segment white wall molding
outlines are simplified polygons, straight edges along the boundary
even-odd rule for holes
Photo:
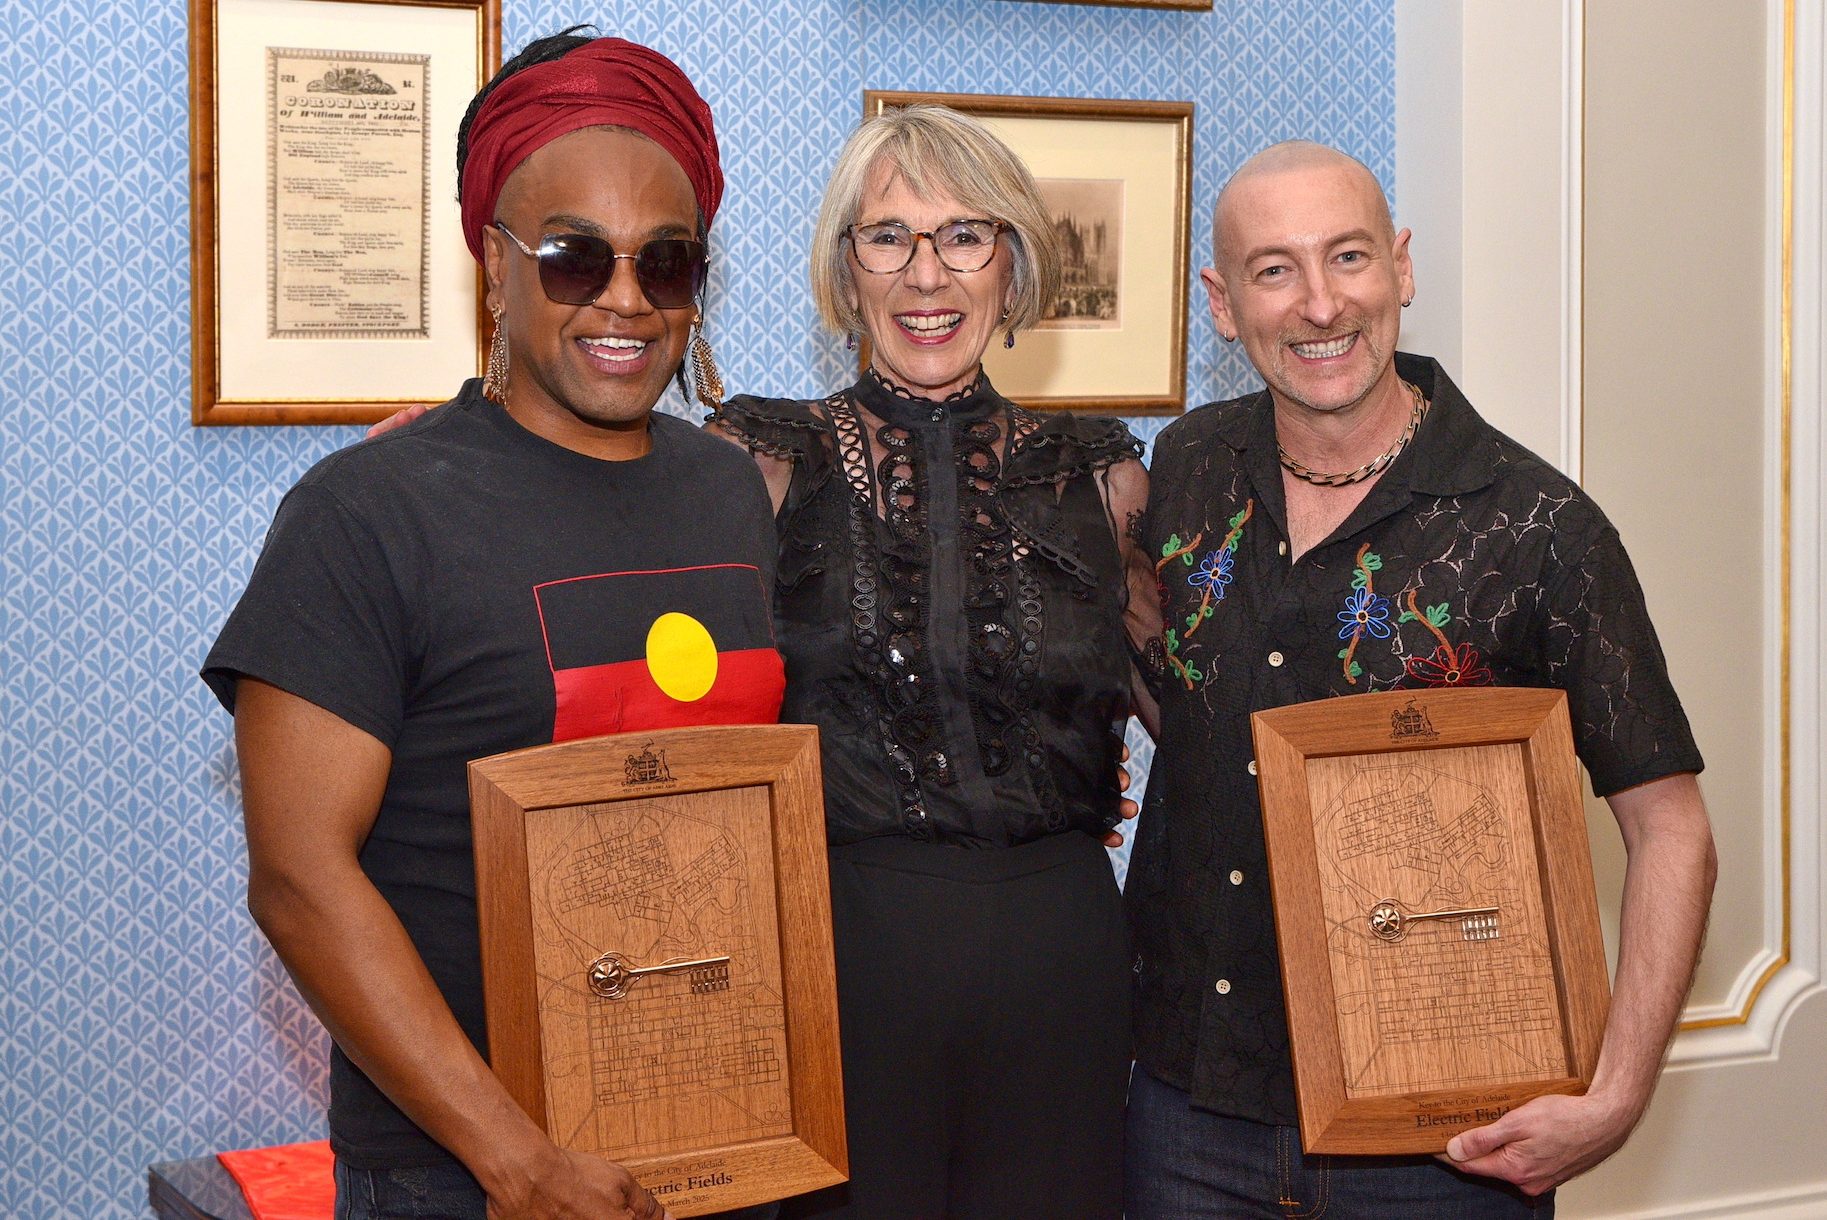
[[[1827,1213],[1827,1189],[1810,1188],[1801,1190],[1772,1191],[1701,1203],[1686,1203],[1670,1207],[1636,1211],[1608,1213],[1615,1220],[1754,1220],[1818,1220]]]
[[[1461,3],[1456,6],[1460,26],[1462,105],[1457,134],[1462,171],[1460,331],[1464,341],[1459,380],[1490,422],[1577,478],[1580,472],[1583,178],[1584,0],[1525,6]],[[1402,76],[1407,29],[1423,18],[1404,23],[1398,5],[1397,76]],[[1398,110],[1398,164],[1407,139]]]
[[[1410,250],[1417,290],[1412,306],[1402,317],[1402,349],[1435,356],[1455,378],[1463,374],[1463,79],[1463,28],[1458,5],[1430,0],[1395,0],[1396,49],[1394,214],[1397,225],[1412,230]]]
[[[1827,1],[1789,0],[1793,23],[1791,130],[1787,173],[1790,290],[1773,357],[1778,371],[1773,383],[1785,388],[1787,503],[1787,545],[1790,579],[1786,609],[1789,645],[1785,666],[1789,697],[1787,840],[1790,968],[1811,978],[1812,986],[1792,996],[1772,995],[1767,1001],[1779,1031],[1796,1004],[1827,980],[1827,846],[1822,836],[1823,792],[1822,758],[1827,755],[1827,674],[1822,643],[1827,642],[1827,585],[1827,501],[1821,490],[1827,471],[1827,359],[1827,123]],[[1761,996],[1753,1016],[1767,1005]]]
[[[1584,249],[1585,0],[1562,0],[1560,229],[1561,243],[1559,450],[1557,465],[1576,482],[1582,480],[1584,389],[1583,339]]]
[[[1403,322],[1403,346],[1438,357],[1492,421],[1578,480],[1582,464],[1585,0],[1560,0],[1554,7],[1443,5],[1437,0],[1396,0],[1396,220],[1413,231],[1417,300]],[[1552,316],[1538,306],[1546,299],[1557,303]]]
[[[1823,449],[1822,352],[1827,325],[1823,255],[1823,171],[1827,166],[1827,127],[1822,117],[1824,67],[1823,0],[1776,0],[1767,7],[1767,164],[1787,171],[1768,196],[1765,248],[1767,319],[1764,470],[1764,689],[1787,695],[1766,700],[1762,875],[1764,948],[1745,963],[1722,1002],[1687,1009],[1684,1029],[1671,1049],[1670,1064],[1685,1067],[1748,1062],[1778,1057],[1783,1030],[1796,1007],[1820,991],[1827,973],[1822,941],[1824,863],[1821,850],[1822,772],[1827,736],[1821,717],[1827,681],[1820,671],[1827,619],[1822,580],[1827,570],[1827,503],[1820,492],[1827,456]]]
[[[1736,391],[1719,399],[1719,414],[1694,413],[1708,398],[1680,396],[1691,427],[1717,419],[1735,477],[1762,481],[1704,545],[1738,547],[1740,625],[1760,640],[1735,662],[1761,693],[1683,688],[1693,706],[1712,717],[1715,814],[1736,881],[1716,897],[1717,948],[1644,1124],[1616,1157],[1562,1189],[1562,1215],[1582,1217],[1792,1220],[1827,1215],[1827,1176],[1814,1117],[1827,1077],[1827,851],[1821,825],[1827,781],[1827,315],[1827,0],[1769,0],[1745,10],[1709,8],[1703,0],[1618,0],[1623,10],[1573,0],[1528,7],[1397,0],[1397,216],[1428,250],[1416,210],[1455,194],[1434,172],[1459,159],[1459,295],[1447,333],[1463,344],[1457,375],[1481,413],[1576,477],[1600,478],[1631,507],[1659,563],[1703,504],[1661,500],[1668,480],[1613,461],[1632,441],[1618,419],[1585,413],[1587,391],[1631,411],[1628,350],[1631,258],[1675,257],[1690,269],[1694,298],[1640,301],[1705,345],[1711,267],[1764,268],[1731,278],[1718,333]],[[1738,88],[1721,81],[1718,125],[1642,132],[1655,145],[1630,145],[1629,116],[1666,94],[1709,53],[1693,21],[1721,33]],[[1632,207],[1659,208],[1682,209],[1658,234],[1723,207],[1715,238],[1657,250],[1632,236]],[[1718,605],[1701,621],[1676,619],[1689,666],[1714,678],[1726,634],[1709,633]],[[1417,323],[1431,324],[1452,278],[1418,261]],[[1761,121],[1744,89],[1761,62],[1767,84]],[[1656,157],[1682,157],[1661,199]],[[1461,48],[1456,72],[1437,61],[1454,37]],[[1441,113],[1448,88],[1461,96],[1458,115]],[[1678,448],[1692,466],[1697,437]]]

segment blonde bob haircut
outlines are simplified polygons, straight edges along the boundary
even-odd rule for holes
[[[842,147],[823,199],[814,230],[810,277],[815,306],[826,325],[841,333],[860,334],[866,329],[858,310],[845,230],[856,221],[866,189],[878,166],[887,165],[918,195],[949,195],[961,205],[961,218],[994,219],[1009,227],[1000,238],[1009,242],[1013,259],[1011,303],[1004,327],[1011,333],[1038,323],[1045,305],[1055,297],[1060,282],[1058,238],[1031,174],[1019,157],[977,120],[943,106],[921,102],[865,119]]]

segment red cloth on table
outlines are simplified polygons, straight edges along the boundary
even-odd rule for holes
[[[256,1220],[331,1220],[334,1206],[333,1158],[327,1139],[311,1142],[219,1153],[217,1157],[238,1184]]]

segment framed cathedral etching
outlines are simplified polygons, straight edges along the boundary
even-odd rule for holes
[[[693,1216],[772,1200],[845,1180],[847,1165],[817,730],[804,724],[681,728],[563,742],[471,762],[470,779],[485,998],[492,1068],[517,1102],[561,1148],[603,1155],[623,1165],[676,1216]]]
[[[461,379],[480,371],[484,350],[481,275],[462,241],[452,165],[458,124],[470,100],[499,66],[500,0],[190,0],[192,419],[193,424],[356,423],[378,421],[409,402],[441,402]]]
[[[998,391],[1029,408],[1082,410],[1125,415],[1177,413],[1185,409],[1185,383],[1192,102],[1172,102],[865,91],[865,116],[921,102],[944,105],[982,120],[1023,159],[1035,178],[1062,247],[1062,284],[1038,326],[1021,334],[1012,350],[992,342],[983,363]]]
[[[1304,1146],[1310,1153],[1438,1153],[1455,1133],[1488,1123],[1538,1094],[1581,1092],[1591,1084],[1610,994],[1566,697],[1558,690],[1485,688],[1388,692],[1322,700],[1253,714],[1252,723]]]

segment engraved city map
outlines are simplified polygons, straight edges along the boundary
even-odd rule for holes
[[[1508,746],[1307,759],[1331,967],[1337,1003],[1347,1096],[1373,1096],[1559,1074],[1566,1069],[1566,1054],[1550,950],[1539,931],[1545,923],[1528,806],[1528,782],[1520,747]]]
[[[775,915],[766,789],[757,787],[629,800],[548,811],[527,823],[535,966],[541,1013],[549,1131],[560,1146],[621,1156],[648,1155],[791,1133],[779,938]],[[621,999],[592,990],[589,971],[609,953],[630,970]],[[723,958],[728,962],[694,970],[649,971],[651,967]]]

